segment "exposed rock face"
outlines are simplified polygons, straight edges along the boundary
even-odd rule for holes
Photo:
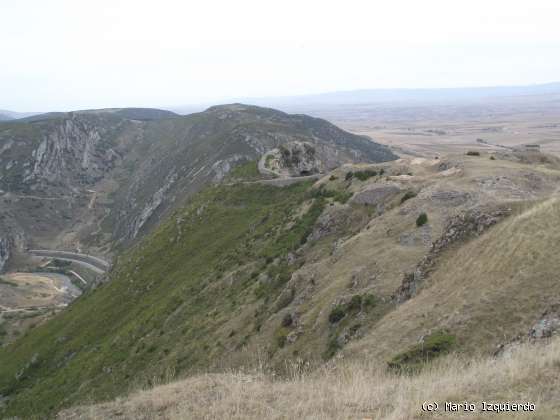
[[[552,337],[554,335],[560,333],[560,305],[554,305],[543,313],[542,317],[532,327],[529,332],[529,338],[535,340]]]
[[[390,184],[388,185],[374,185],[354,195],[351,201],[353,203],[371,206],[375,206],[379,214],[384,211],[386,202],[401,192],[401,189],[396,185]]]
[[[431,245],[431,228],[429,224],[421,226],[420,228],[410,232],[406,232],[400,235],[399,240],[400,245],[406,246]]]
[[[448,207],[456,207],[465,204],[470,198],[468,193],[459,191],[434,191],[431,196],[431,200],[436,204]]]
[[[8,238],[4,237],[0,237],[0,274],[3,270],[5,265],[10,257],[10,242]]]
[[[297,142],[291,142],[281,146],[279,149],[281,157],[280,162],[280,169],[286,169],[291,175],[300,176],[310,175],[312,174],[322,172],[323,168],[323,165],[316,153],[315,147],[311,143],[295,141]]]
[[[0,214],[0,273],[6,270],[9,260],[13,257],[15,253],[22,250],[25,246],[25,237],[23,231],[10,214],[4,215]]]
[[[177,180],[177,176],[176,172],[172,171],[170,175],[167,177],[163,186],[155,192],[151,199],[145,206],[140,214],[137,219],[134,220],[133,224],[133,228],[130,237],[135,238],[142,227],[154,212],[162,203],[164,199],[166,193]]]
[[[119,122],[75,113],[71,113],[61,119],[44,123],[36,122],[33,131],[13,134],[13,129],[0,132],[0,140],[3,144],[0,156],[0,165],[6,164],[0,176],[0,181],[6,190],[27,190],[40,191],[48,188],[73,187],[80,185],[91,185],[103,177],[106,172],[114,167],[120,155],[112,148],[113,144],[107,137],[111,137],[114,130],[118,129]],[[15,139],[17,147],[12,146]],[[21,148],[27,147],[28,153]]]
[[[344,230],[348,222],[348,213],[344,206],[327,206],[315,224],[312,232],[307,239],[310,241],[316,241],[328,235]]]
[[[301,115],[290,115],[270,109],[235,104],[210,108],[204,112],[183,117],[164,111],[144,109],[117,109],[55,113],[0,124],[0,212],[11,212],[16,223],[24,228],[27,238],[38,239],[38,234],[49,243],[56,236],[68,248],[95,246],[102,254],[116,243],[127,244],[147,231],[171,210],[209,183],[222,181],[236,164],[257,159],[275,148],[286,172],[289,176],[315,173],[351,161],[382,161],[396,159],[387,147],[379,145],[366,138],[345,132],[325,121]]]
[[[511,208],[496,209],[498,210],[485,211],[481,209],[475,209],[452,218],[445,228],[444,233],[439,239],[432,244],[429,252],[420,262],[416,267],[414,272],[405,274],[402,283],[393,296],[393,300],[399,303],[406,301],[416,294],[422,283],[435,266],[438,256],[453,243],[475,236],[482,234],[485,230],[497,223],[511,213]]]
[[[560,334],[560,304],[553,304],[548,308],[532,326],[527,333],[517,335],[517,336],[508,342],[499,344],[493,354],[495,356],[499,356],[510,351],[517,346],[525,342],[538,342]]]

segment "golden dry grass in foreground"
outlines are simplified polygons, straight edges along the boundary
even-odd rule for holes
[[[131,419],[300,419],[400,419],[433,418],[505,418],[553,419],[560,415],[560,339],[556,338],[546,345],[522,345],[498,358],[462,359],[450,356],[413,377],[400,376],[358,364],[343,364],[329,370],[325,369],[311,374],[294,375],[288,380],[277,379],[261,374],[244,374],[240,373],[201,375],[133,394],[128,397],[109,403],[71,409],[60,413],[59,419],[104,419],[108,418]],[[482,411],[452,413],[440,411],[436,414],[423,413],[421,407],[424,401],[448,401],[461,402],[465,400],[476,403],[478,411],[482,402],[532,402],[537,406],[534,413],[508,413],[496,414]]]

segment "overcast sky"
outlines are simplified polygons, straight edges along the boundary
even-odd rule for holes
[[[200,102],[221,102],[234,97],[277,96],[372,88],[484,86],[542,83],[560,80],[560,0],[377,0],[286,0],[278,1],[254,0],[151,0],[0,0],[0,108],[21,111],[42,111],[124,106],[170,107]]]

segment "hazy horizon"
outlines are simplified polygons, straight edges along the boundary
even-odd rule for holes
[[[192,105],[227,102],[239,98],[288,97],[357,90],[519,86],[557,82],[560,71],[560,29],[556,24],[560,3],[546,0],[537,0],[528,5],[522,1],[473,1],[468,4],[452,4],[439,0],[431,0],[421,3],[403,0],[377,5],[359,1],[344,2],[288,1],[273,7],[251,0],[232,3],[216,0],[197,5],[171,0],[159,2],[120,0],[80,4],[65,0],[46,2],[23,0],[0,5],[3,22],[0,32],[4,57],[9,58],[9,64],[0,68],[0,109],[24,112],[66,111],[75,109],[125,107],[177,108]]]

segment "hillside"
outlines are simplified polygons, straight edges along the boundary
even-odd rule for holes
[[[440,159],[405,159],[379,164],[343,165],[311,185],[311,181],[280,188],[255,182],[217,185],[197,194],[186,208],[175,210],[155,231],[118,258],[110,275],[111,281],[77,299],[70,308],[0,351],[0,392],[6,399],[5,415],[43,415],[73,405],[107,400],[171,378],[235,368],[263,366],[281,376],[289,374],[292,362],[313,369],[331,360],[367,361],[369,367],[413,371],[438,354],[452,352],[467,357],[493,354],[499,346],[508,349],[515,343],[555,334],[557,311],[553,297],[560,292],[554,278],[558,268],[553,253],[560,234],[557,189],[560,167],[553,157],[504,153],[489,155],[455,155]]]
[[[460,358],[451,357],[428,367],[417,376],[398,376],[363,363],[344,364],[335,370],[322,370],[313,374],[295,368],[291,378],[280,380],[265,372],[248,372],[202,375],[135,393],[108,403],[69,409],[59,414],[56,419],[122,419],[126,420],[204,418],[249,419],[289,419],[302,418],[343,419],[366,418],[389,420],[409,420],[423,418],[484,419],[490,417],[496,419],[526,418],[555,419],[560,409],[558,379],[560,372],[560,340],[556,338],[546,345],[524,345],[506,357]],[[496,412],[493,404],[503,402],[505,396],[510,401],[530,407],[527,403],[534,403],[535,412]],[[457,412],[445,412],[445,402],[464,404],[465,400],[476,406],[474,412],[464,411],[461,406]],[[426,401],[439,403],[439,410],[435,413],[422,413],[421,408]],[[494,410],[483,411],[483,401]]]
[[[219,182],[237,165],[255,161],[269,149],[297,141],[312,145],[317,159],[328,169],[346,162],[376,162],[396,158],[385,146],[380,146],[366,138],[347,133],[324,121],[300,115],[290,115],[269,109],[240,105],[212,107],[204,112],[181,117],[168,111],[138,108],[93,110],[45,114],[0,124],[0,220],[1,234],[0,271],[10,258],[16,266],[26,247],[81,250],[110,257],[157,224],[171,209],[184,203],[187,198],[207,184]]]

